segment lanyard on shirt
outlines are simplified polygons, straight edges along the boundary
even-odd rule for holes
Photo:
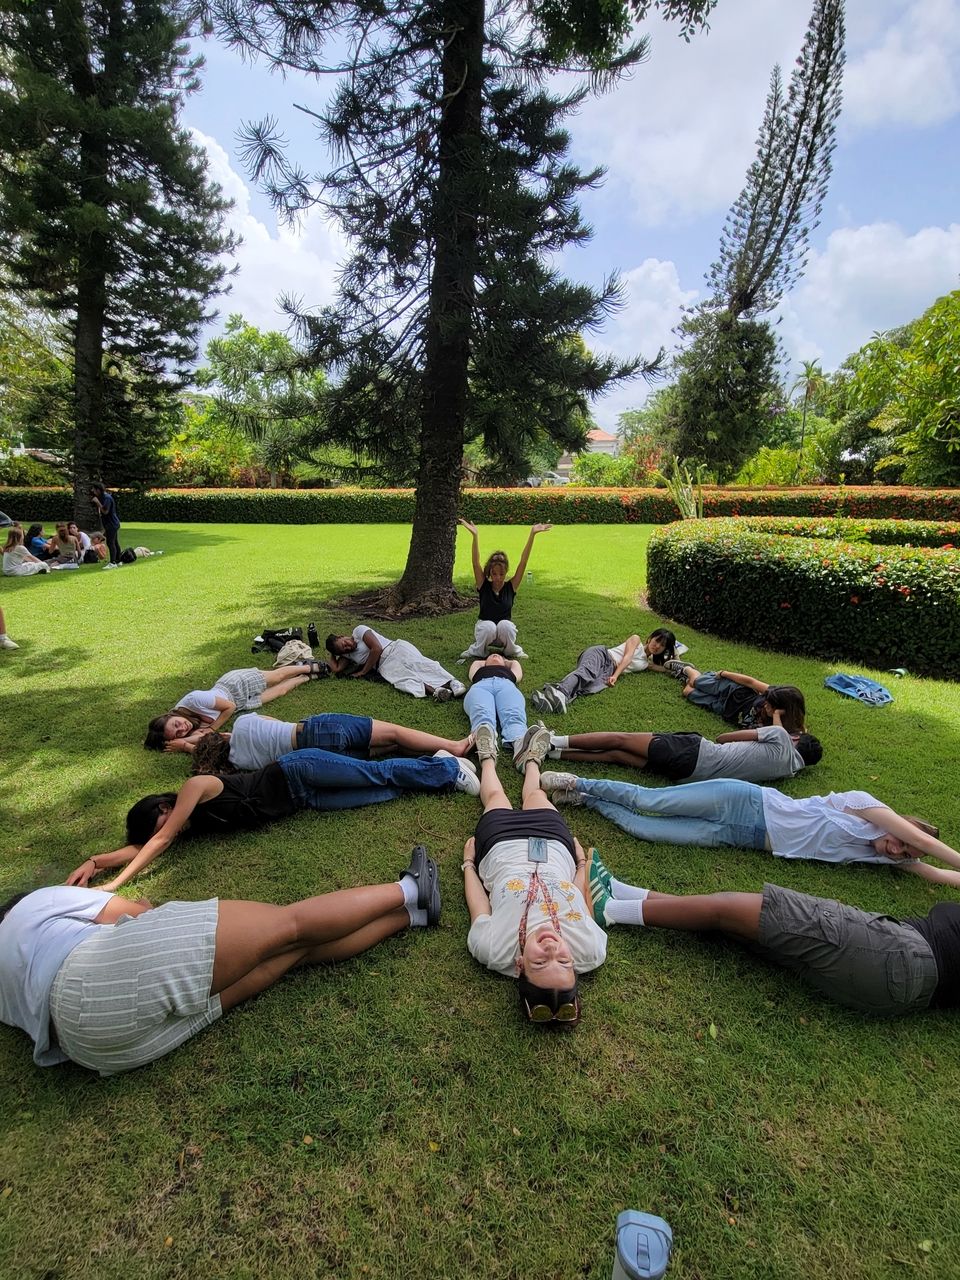
[[[540,879],[538,866],[531,875],[525,907],[520,922],[518,936],[520,953],[523,954],[527,935],[529,911],[542,894],[543,899],[551,925],[557,934],[562,936],[559,918],[559,908],[553,897],[547,884]]]

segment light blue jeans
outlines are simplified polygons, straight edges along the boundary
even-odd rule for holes
[[[483,723],[489,724],[496,730],[498,719],[501,727],[501,737],[504,743],[509,744],[521,739],[527,730],[526,706],[523,694],[512,681],[504,677],[494,677],[482,680],[470,686],[464,698],[464,708],[470,720],[471,731],[475,731]]]
[[[763,815],[762,788],[756,784],[735,780],[710,780],[663,788],[650,788],[608,780],[578,778],[576,787],[586,806],[597,811],[634,836],[646,841],[707,847],[727,846],[765,849],[767,833]]]

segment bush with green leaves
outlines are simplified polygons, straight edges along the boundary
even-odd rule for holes
[[[655,532],[648,546],[649,606],[657,613],[717,635],[788,652],[818,656],[831,661],[852,660],[880,668],[905,667],[914,673],[960,678],[960,521],[942,522],[832,519],[744,518],[678,522]]]

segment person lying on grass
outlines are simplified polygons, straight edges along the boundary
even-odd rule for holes
[[[466,687],[434,660],[426,657],[411,643],[405,640],[391,640],[370,628],[360,625],[349,635],[329,634],[324,644],[330,656],[330,666],[335,675],[361,678],[374,672],[399,691],[420,698],[430,696],[439,703],[463,696]]]
[[[598,968],[606,957],[606,936],[593,920],[587,902],[586,862],[583,849],[540,787],[539,765],[533,755],[525,763],[521,811],[514,811],[497,775],[495,754],[486,754],[481,761],[481,799],[485,812],[464,848],[464,890],[471,921],[467,944],[474,959],[494,971],[517,980],[522,1014],[533,1023],[556,1021],[570,1025],[579,1021],[582,1012],[576,975]]]
[[[0,1022],[24,1030],[34,1042],[34,1061],[43,1067],[71,1061],[107,1076],[142,1066],[169,1053],[232,1008],[267,989],[295,967],[350,959],[405,928],[437,924],[441,907],[437,866],[419,846],[398,882],[339,890],[284,906],[237,900],[175,901],[155,908],[145,899],[130,901],[106,891],[57,885],[14,897],[0,907]]]
[[[479,619],[475,625],[474,640],[471,646],[460,655],[464,659],[485,657],[492,645],[502,646],[504,655],[509,658],[518,658],[527,656],[517,642],[517,627],[512,621],[512,609],[516,594],[522,582],[536,536],[553,528],[549,523],[539,523],[532,526],[515,572],[508,581],[508,558],[503,550],[494,551],[483,565],[480,559],[478,530],[472,522],[461,518],[458,523],[470,533],[472,540],[472,565],[479,597]]]
[[[789,734],[782,724],[782,711],[773,710],[772,725],[734,731],[720,735],[714,742],[695,732],[660,733],[612,732],[589,733],[564,736],[552,734],[549,758],[574,761],[614,763],[638,769],[646,769],[675,781],[697,781],[715,778],[729,778],[755,782],[773,781],[794,776],[805,767],[817,763],[822,757],[822,745],[810,734]]]
[[[564,714],[573,700],[582,695],[596,694],[615,686],[622,674],[662,668],[663,663],[686,651],[686,646],[677,642],[673,632],[665,628],[658,628],[642,643],[639,635],[632,635],[619,645],[611,648],[601,645],[592,645],[581,652],[574,670],[561,680],[554,683],[548,683],[531,694],[531,703],[541,713]]]
[[[455,757],[464,757],[474,744],[472,734],[456,741],[371,718],[338,713],[321,713],[294,723],[252,713],[237,716],[230,733],[208,732],[195,744],[190,745],[193,773],[214,773],[261,769],[294,750],[315,748],[361,759],[378,758],[397,754],[430,755],[442,750]]]
[[[701,895],[669,895],[629,885],[612,876],[593,849],[590,866],[590,890],[595,919],[606,928],[616,924],[726,933],[777,965],[792,970],[825,997],[841,1005],[875,1016],[895,1016],[933,1008],[954,1008],[960,1005],[960,903],[937,903],[927,916],[898,919],[766,883],[762,893],[724,892]]]
[[[210,690],[193,690],[179,700],[174,710],[150,720],[144,746],[150,750],[191,752],[205,732],[218,730],[237,711],[251,710],[279,698],[311,679],[320,678],[321,670],[319,662],[308,662],[266,671],[253,668],[231,670],[220,677]]]
[[[528,728],[525,699],[518,686],[523,674],[519,662],[492,654],[471,664],[469,672],[471,684],[464,698],[464,709],[467,713],[480,757],[497,755],[497,727],[498,721],[504,744],[511,747],[517,769],[522,772],[530,749],[535,748],[538,760],[544,759],[550,744],[550,732],[540,723]]]
[[[960,868],[960,854],[938,839],[938,828],[917,817],[902,816],[865,791],[855,790],[797,799],[783,795],[779,790],[742,781],[718,779],[659,789],[612,781],[582,778],[569,773],[545,772],[540,782],[556,804],[586,805],[637,838],[652,842],[709,847],[724,846],[765,850],[777,857],[843,863],[861,862],[890,865],[942,884],[960,885],[960,871],[931,866],[919,859],[931,855],[952,868]]]
[[[691,665],[678,660],[665,662],[654,669],[677,679],[683,686],[681,693],[690,703],[702,707],[743,728],[753,728],[773,723],[772,712],[780,709],[783,726],[793,735],[805,732],[805,701],[802,692],[793,685],[774,686],[747,675],[728,671],[702,673]]]
[[[149,795],[137,802],[126,814],[126,843],[122,848],[86,859],[69,877],[66,884],[83,886],[102,871],[123,868],[103,888],[114,891],[136,875],[169,847],[180,833],[220,835],[239,830],[250,830],[305,809],[340,810],[391,801],[410,791],[460,791],[477,796],[481,788],[473,764],[442,753],[431,758],[364,761],[312,748],[294,751],[258,771],[191,777],[178,791]]]

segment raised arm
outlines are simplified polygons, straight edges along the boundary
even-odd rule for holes
[[[613,687],[632,661],[641,643],[639,635],[631,635],[624,643],[624,654],[614,671],[606,680],[608,686]]]
[[[518,590],[523,578],[536,535],[551,529],[552,525],[548,523],[537,523],[532,526],[515,572],[511,580],[514,591]]]
[[[368,630],[363,633],[363,643],[369,648],[369,656],[361,668],[354,675],[356,679],[364,676],[377,667],[383,648],[372,631]]]
[[[748,687],[758,694],[766,693],[770,687],[769,684],[743,674],[725,670],[716,673],[719,678],[727,679],[735,683]]]
[[[472,563],[477,589],[481,587],[484,581],[484,575],[480,557],[478,531],[476,525],[462,517],[458,523],[470,533],[472,538]]]
[[[847,811],[865,819],[906,844],[922,855],[934,857],[952,867],[960,868],[960,854],[937,838],[930,835],[887,806],[879,805],[875,807],[861,808]],[[909,853],[904,857],[910,857]]]
[[[470,915],[471,923],[480,917],[491,915],[489,898],[480,879],[476,866],[475,838],[471,837],[465,842],[463,859],[464,893]]]

